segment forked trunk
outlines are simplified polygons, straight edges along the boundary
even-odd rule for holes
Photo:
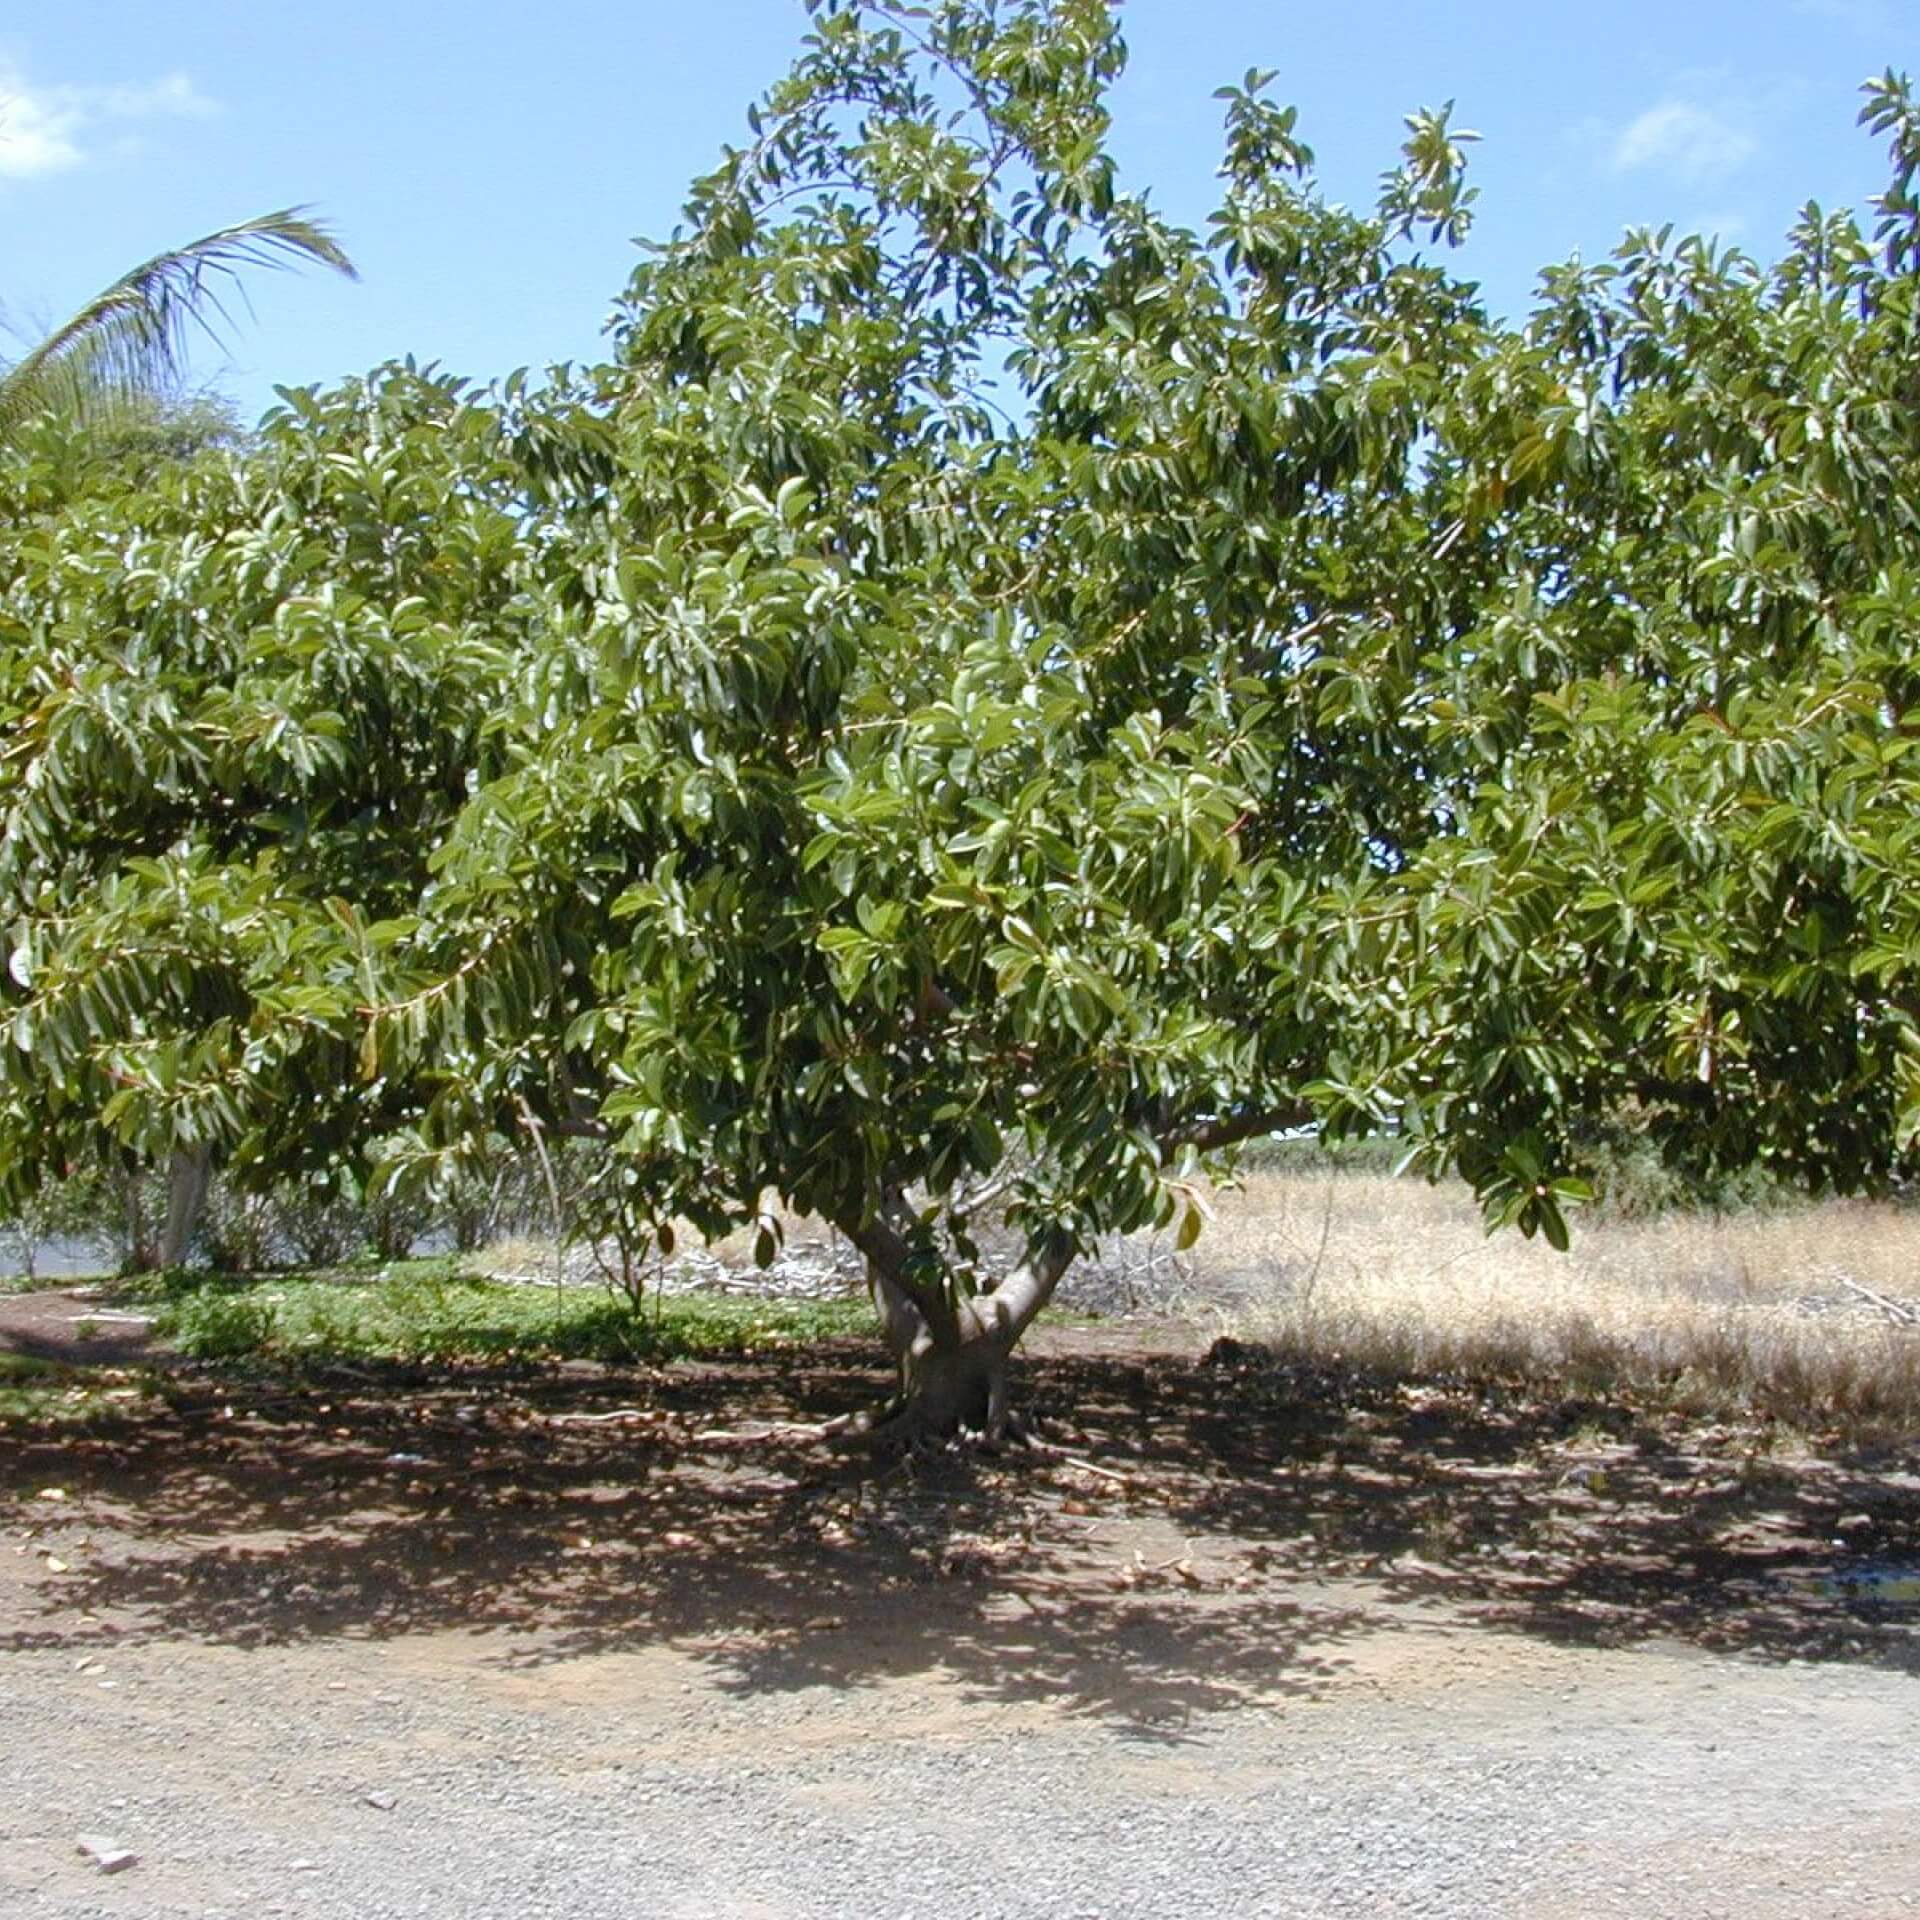
[[[1008,1365],[1016,1344],[1050,1299],[1070,1259],[1066,1253],[1033,1258],[1007,1276],[993,1292],[955,1301],[910,1290],[886,1232],[863,1236],[871,1289],[886,1343],[900,1370],[901,1400],[897,1416],[882,1429],[910,1436],[976,1433],[995,1445],[1007,1436],[1009,1422]]]

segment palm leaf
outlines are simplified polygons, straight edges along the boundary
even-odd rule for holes
[[[244,269],[282,269],[313,261],[357,279],[353,263],[324,226],[308,217],[305,209],[292,207],[225,229],[143,263],[102,291],[0,376],[0,439],[25,418],[48,410],[86,415],[143,394],[173,389],[181,379],[188,342],[196,331],[219,343],[219,324],[230,320],[222,295],[244,290],[241,279]]]

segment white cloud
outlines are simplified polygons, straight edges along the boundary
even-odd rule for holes
[[[1670,98],[1641,113],[1613,139],[1608,162],[1613,172],[1657,171],[1691,187],[1715,184],[1735,174],[1758,148],[1755,138],[1729,113],[1682,98]]]
[[[85,161],[98,135],[112,124],[161,117],[200,116],[212,111],[212,103],[196,89],[188,75],[176,71],[144,85],[78,86],[34,86],[14,67],[0,65],[0,178],[26,178],[67,170]]]

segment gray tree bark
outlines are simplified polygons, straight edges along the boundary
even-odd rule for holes
[[[167,1214],[159,1245],[159,1263],[164,1269],[184,1263],[207,1196],[211,1173],[211,1152],[205,1145],[174,1149],[169,1161]]]
[[[887,1219],[845,1230],[867,1258],[869,1287],[881,1325],[882,1336],[900,1371],[901,1401],[899,1429],[941,1434],[971,1430],[997,1445],[1009,1428],[1008,1365],[1014,1347],[1053,1295],[1072,1257],[1068,1252],[1030,1256],[990,1293],[953,1299],[937,1281],[916,1283],[908,1277],[907,1242]]]

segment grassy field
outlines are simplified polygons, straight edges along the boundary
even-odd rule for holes
[[[1559,1376],[1578,1389],[1649,1389],[1698,1411],[1741,1404],[1800,1422],[1904,1422],[1920,1429],[1920,1209],[1844,1200],[1736,1214],[1674,1213],[1646,1221],[1581,1220],[1568,1255],[1508,1233],[1488,1238],[1466,1192],[1375,1173],[1251,1173],[1242,1188],[1218,1196],[1217,1217],[1195,1250],[1193,1309],[1233,1335],[1306,1356],[1332,1356],[1401,1373],[1469,1372]]]

